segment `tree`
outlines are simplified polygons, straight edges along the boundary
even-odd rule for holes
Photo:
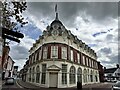
[[[0,2],[1,9],[0,7],[1,14],[0,17],[1,15],[1,22],[0,26],[2,30],[3,31],[2,36],[5,41],[6,37],[7,39],[12,40],[18,42],[19,42],[21,41],[17,38],[23,38],[23,37],[22,33],[20,33],[18,29],[18,24],[20,27],[24,27],[22,26],[26,24],[29,22],[24,21],[24,19],[22,15],[22,13],[26,10],[27,6],[25,1],[17,2],[9,1],[7,2],[3,1],[5,2]],[[11,31],[6,31],[6,30],[10,30]],[[21,36],[22,34],[22,37],[19,36]]]

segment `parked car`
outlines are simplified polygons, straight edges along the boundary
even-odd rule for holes
[[[6,78],[5,79],[5,83],[6,85],[11,84],[13,85],[14,83],[14,78],[12,77],[8,77]]]
[[[120,81],[118,81],[112,86],[112,90],[120,90]]]

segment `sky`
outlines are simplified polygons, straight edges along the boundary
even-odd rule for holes
[[[72,33],[89,46],[97,53],[98,59],[96,60],[100,61],[103,66],[108,68],[115,67],[118,62],[118,3],[116,2],[57,2],[59,17],[59,19],[63,24],[66,28],[66,29],[71,31]],[[35,42],[46,28],[55,18],[55,2],[27,2],[27,9],[23,14],[25,21],[28,21],[28,25],[27,23],[23,28],[19,28],[20,32],[22,32],[24,34],[24,38],[23,39],[22,38],[20,43],[12,42],[11,40],[10,45],[11,48],[10,55],[15,62],[16,63],[14,64],[19,66],[19,70],[22,68],[28,58],[29,54],[29,50]]]

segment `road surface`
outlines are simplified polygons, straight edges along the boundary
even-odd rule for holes
[[[2,89],[3,90],[77,90],[77,88],[63,88],[65,89],[61,88],[28,88],[26,89],[21,86],[20,87],[20,83],[19,85],[17,81],[16,80],[14,85],[7,85],[3,84]],[[111,90],[113,83],[104,83],[102,84],[96,84],[95,86],[95,84],[83,86],[83,89],[81,90]],[[25,87],[25,82],[24,85]]]
[[[20,90],[21,89],[22,90],[22,87],[18,84],[16,80],[15,81],[14,85],[5,85],[5,82],[2,86],[2,90]]]

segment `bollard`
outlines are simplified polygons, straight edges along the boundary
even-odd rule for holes
[[[77,90],[82,90],[82,83],[81,82],[77,82]]]

